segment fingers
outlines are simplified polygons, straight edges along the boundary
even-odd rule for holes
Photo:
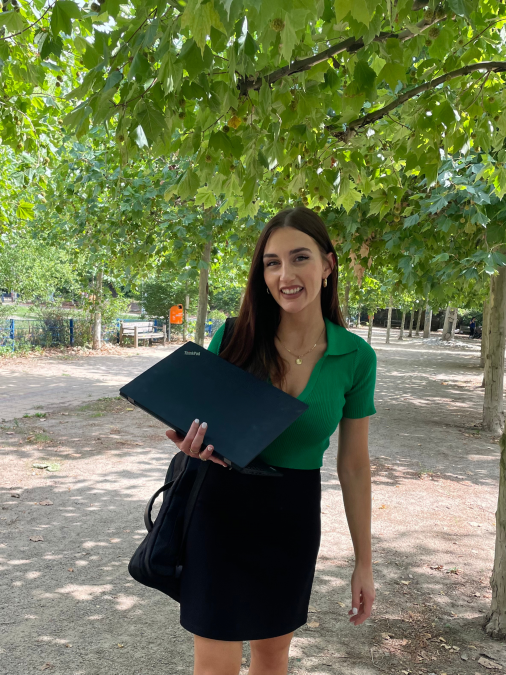
[[[207,430],[207,423],[205,422],[199,425],[199,421],[197,418],[191,425],[187,435],[184,440],[182,448],[185,452],[187,451],[194,456],[196,456],[200,450],[204,440],[205,434]]]
[[[214,448],[212,445],[208,445],[199,455],[203,460],[209,459],[215,463],[219,464],[227,468],[227,464],[223,460],[213,455]]]
[[[186,454],[192,457],[200,457],[201,460],[210,460],[227,468],[228,466],[223,460],[213,455],[214,447],[211,445],[208,446],[199,453],[201,447],[207,430],[207,423],[203,422],[200,426],[197,418],[192,423],[186,436],[184,438],[174,430],[169,428],[166,432],[166,436],[175,443],[178,448]]]

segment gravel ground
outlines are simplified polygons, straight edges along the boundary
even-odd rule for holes
[[[11,359],[0,364],[3,394],[0,440],[2,472],[0,483],[0,674],[29,675],[46,671],[55,675],[167,675],[192,672],[192,637],[179,624],[178,605],[161,594],[135,583],[127,573],[128,560],[144,535],[143,510],[148,497],[161,485],[175,447],[165,440],[163,425],[116,397],[119,386],[169,352],[158,347],[127,350],[117,356]],[[322,539],[308,623],[296,631],[290,654],[290,675],[334,673],[352,675],[384,673],[467,675],[506,670],[506,649],[483,633],[482,620],[492,597],[489,584],[494,552],[499,450],[496,439],[479,430],[483,397],[478,345],[465,340],[450,349],[433,340],[428,344],[416,339],[384,345],[384,331],[374,330],[373,343],[378,355],[377,414],[371,418],[370,451],[373,476],[373,560],[377,596],[370,620],[356,628],[348,622],[353,552],[336,471],[336,435],[332,439],[322,471]],[[247,672],[249,652],[245,642],[243,674]],[[38,461],[54,470],[33,468]]]

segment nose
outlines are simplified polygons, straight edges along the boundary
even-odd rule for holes
[[[279,277],[280,282],[286,283],[294,279],[294,273],[293,268],[289,261],[281,261],[278,267],[278,271]]]

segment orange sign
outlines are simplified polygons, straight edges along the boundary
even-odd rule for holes
[[[170,324],[183,324],[183,305],[181,304],[170,307]]]

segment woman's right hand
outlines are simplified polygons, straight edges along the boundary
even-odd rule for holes
[[[169,428],[166,432],[166,436],[183,452],[191,457],[200,457],[201,460],[210,460],[225,467],[228,466],[224,461],[213,455],[214,447],[210,444],[198,454],[201,447],[207,430],[207,423],[203,422],[200,426],[197,418],[192,424],[185,438],[173,429]]]

